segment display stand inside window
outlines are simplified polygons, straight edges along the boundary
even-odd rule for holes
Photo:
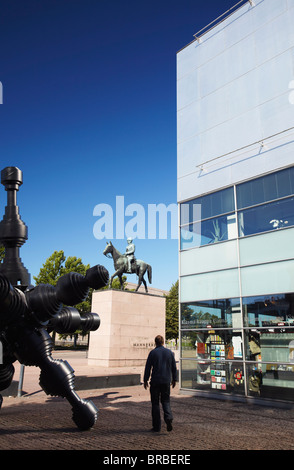
[[[219,390],[227,390],[227,384],[226,369],[224,361],[225,361],[225,346],[224,342],[220,336],[214,334],[209,336],[207,340],[210,344],[210,360],[211,358],[210,374],[211,388]]]
[[[209,346],[207,343],[201,342],[197,342],[196,350],[197,358],[200,359],[197,364],[197,385],[199,385],[206,386],[210,384],[210,365],[208,361],[210,352],[209,351]]]

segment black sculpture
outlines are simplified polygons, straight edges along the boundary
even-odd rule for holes
[[[36,366],[40,368],[40,385],[47,395],[65,397],[71,405],[73,413],[72,418],[79,429],[84,430],[88,429],[94,425],[99,411],[90,400],[81,399],[74,390],[74,371],[66,361],[54,359],[51,354],[52,348],[52,341],[49,333],[54,330],[60,333],[70,333],[80,329],[84,331],[93,331],[98,329],[100,325],[100,318],[95,312],[82,315],[73,306],[85,300],[90,288],[98,289],[107,285],[109,278],[108,271],[102,266],[98,265],[88,269],[85,276],[72,272],[61,277],[58,281],[56,287],[48,284],[42,284],[34,287],[30,285],[30,276],[19,256],[19,249],[27,239],[27,227],[21,219],[16,202],[16,193],[22,183],[22,173],[17,167],[8,167],[1,171],[1,181],[7,192],[7,204],[4,217],[0,224],[0,242],[5,246],[5,256],[3,261],[0,265],[0,340],[2,344],[3,356],[0,366],[0,391],[5,389],[11,384],[15,370],[13,364],[17,360],[25,366]],[[0,394],[0,408],[3,400]]]

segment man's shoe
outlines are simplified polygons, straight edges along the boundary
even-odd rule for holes
[[[149,430],[151,431],[149,432],[160,432],[160,429],[153,428]]]
[[[167,423],[167,430],[168,432],[172,431],[173,427],[172,424],[172,420],[167,420],[166,425]]]

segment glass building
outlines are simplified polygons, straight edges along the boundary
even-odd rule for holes
[[[224,395],[237,398],[294,402],[294,96],[294,2],[290,0],[256,0],[240,2],[212,26],[205,30],[177,54],[178,199],[179,207],[180,345],[180,389],[197,394]]]

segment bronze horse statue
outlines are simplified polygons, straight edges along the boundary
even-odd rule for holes
[[[122,254],[115,248],[111,242],[109,242],[103,252],[106,257],[112,257],[114,263],[115,273],[111,277],[109,283],[109,288],[111,288],[112,282],[114,277],[118,276],[121,285],[121,289],[123,289],[123,284],[122,275],[125,273],[129,274],[128,267],[128,263],[127,256]],[[152,269],[150,265],[143,261],[136,258],[132,264],[132,270],[131,274],[137,274],[138,278],[138,283],[136,289],[137,292],[142,282],[145,287],[145,291],[148,293],[147,284],[144,278],[144,275],[147,270],[148,276],[148,280],[151,285],[152,281]],[[107,255],[112,255],[108,256]]]

